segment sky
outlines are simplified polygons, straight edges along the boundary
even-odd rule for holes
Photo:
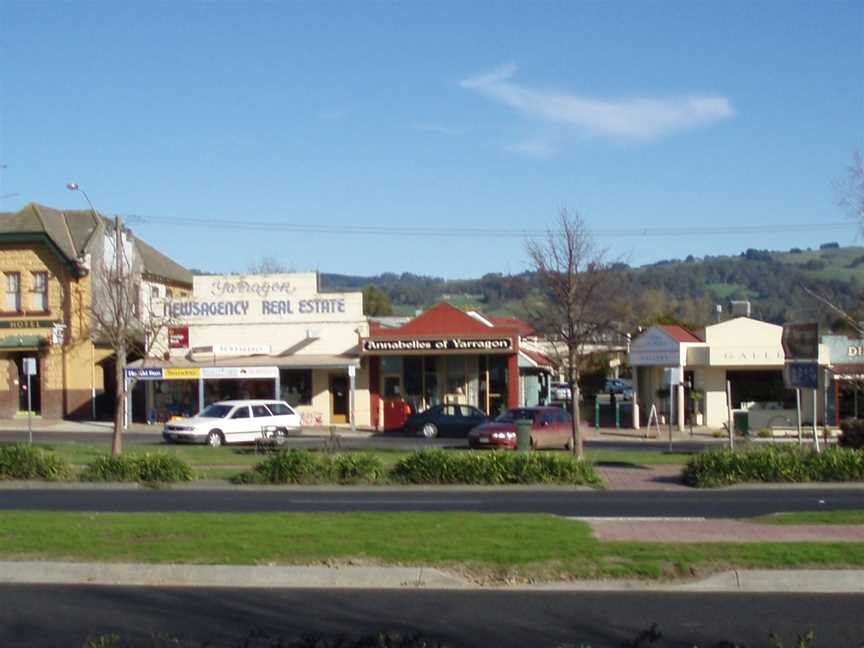
[[[607,256],[637,265],[672,258],[738,253],[746,249],[813,248],[826,241],[860,245],[855,225],[837,205],[837,188],[856,149],[864,151],[864,1],[646,2],[445,2],[142,2],[80,2],[0,0],[0,211],[16,211],[31,201],[60,209],[87,209],[86,197],[65,187],[75,181],[102,214],[123,216],[134,232],[183,265],[211,272],[244,272],[266,256],[293,270],[368,275],[391,271],[467,279],[492,272],[517,273],[530,268],[524,241],[553,228],[561,209],[578,212]]]

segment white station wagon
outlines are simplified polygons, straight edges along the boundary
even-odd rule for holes
[[[301,427],[301,418],[285,401],[269,400],[232,400],[213,403],[193,417],[171,421],[165,424],[162,434],[164,440],[170,442],[202,442],[214,447],[230,443],[245,443],[254,442],[262,438],[265,428],[284,435],[292,431],[299,431]]]

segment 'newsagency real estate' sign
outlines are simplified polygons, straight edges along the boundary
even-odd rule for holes
[[[462,338],[434,338],[432,339],[365,339],[362,343],[362,352],[366,354],[400,354],[423,353],[433,354],[442,353],[511,353],[514,349],[513,340],[509,338],[470,339]]]

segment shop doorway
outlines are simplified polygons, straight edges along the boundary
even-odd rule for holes
[[[331,419],[331,423],[347,423],[349,412],[349,388],[347,376],[339,374],[330,375],[330,381],[329,385],[330,389],[332,406]]]
[[[41,383],[40,364],[39,359],[32,355],[24,354],[17,354],[15,359],[18,377],[18,410],[25,412],[28,410],[28,402],[27,387],[28,381],[24,369],[24,358],[35,358],[35,363],[36,373],[30,376],[30,382],[31,398],[30,407],[32,412],[36,414],[41,413]]]

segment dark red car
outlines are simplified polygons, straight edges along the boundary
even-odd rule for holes
[[[547,447],[562,447],[571,450],[571,417],[564,409],[553,407],[524,407],[510,409],[492,421],[473,428],[468,435],[469,447],[473,449],[490,448],[515,449],[517,445],[516,428],[516,420],[527,419],[532,421],[531,434],[531,447],[535,449]]]

